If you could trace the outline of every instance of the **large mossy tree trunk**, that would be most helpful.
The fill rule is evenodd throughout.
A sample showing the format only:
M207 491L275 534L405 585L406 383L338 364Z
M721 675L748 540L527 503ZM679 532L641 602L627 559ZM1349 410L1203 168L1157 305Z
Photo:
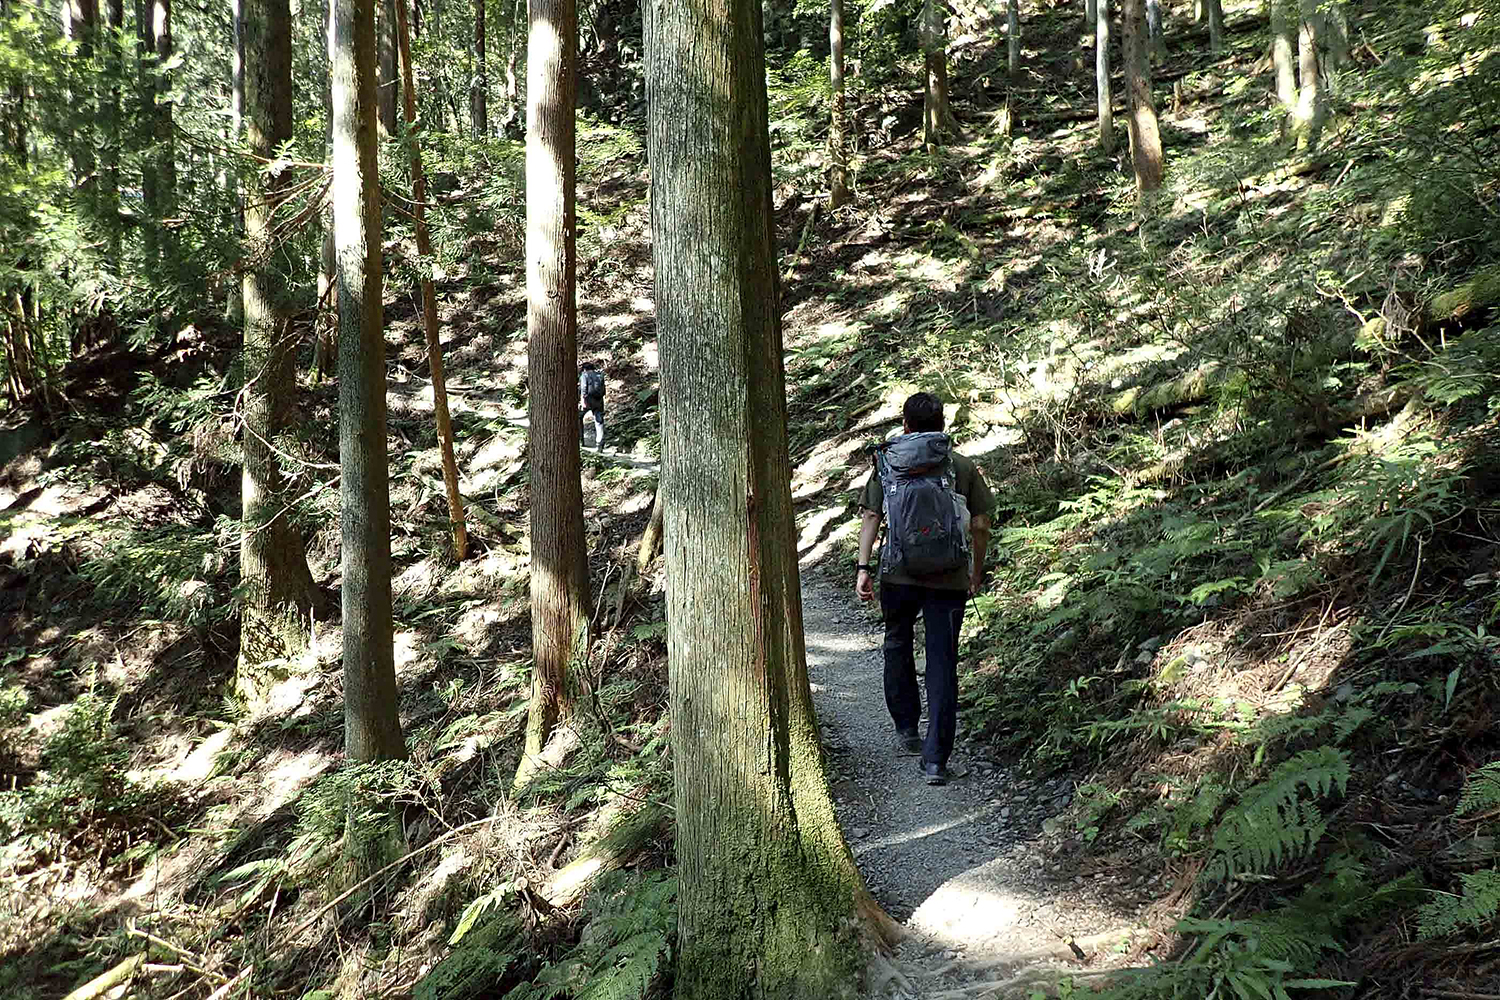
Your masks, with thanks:
M277 438L291 425L294 405L296 340L292 332L286 284L270 245L272 221L291 181L289 172L256 171L247 191L245 217L248 260L242 281L244 386L240 397L243 425L241 579L244 595L237 687L251 697L264 692L269 680L263 664L285 657L294 616L305 620L313 605L314 589L302 538L288 518L296 498L283 476ZM243 0L243 32L247 59L243 78L248 146L253 155L269 161L293 133L290 7L288 0Z
M533 647L533 683L524 754L516 778L516 787L523 787L539 762L543 750L573 706L574 670L585 662L589 647L589 586L580 476L577 352L576 281L575 129L577 8L574 0L530 0L528 19L527 97L528 109L526 172L529 420L531 568L530 577Z
M849 122L846 112L844 34L844 19L843 0L830 0L830 20L829 24L831 109L830 130L828 142L830 162L830 184L829 209L836 209L849 202L849 144L847 132Z
M653 245L661 363L662 489L666 544L671 715L680 889L676 996L682 1000L731 998L826 999L856 994L864 929L876 918L834 816L821 761L806 674L790 489L777 276L771 220L771 183L761 8L757 0L665 0L645 7Z
M1145 197L1161 187L1163 169L1163 153L1157 115L1153 102L1148 34L1144 0L1123 0L1123 57L1128 106L1129 136L1137 193Z
M1115 147L1113 118L1113 99L1110 63L1110 41L1109 0L1096 0L1095 49L1097 120L1098 132L1097 141L1100 151L1107 155L1112 154Z
M337 248L340 337L339 352L339 414L343 629L343 672L345 691L345 749L351 758L363 761L402 757L404 748L398 713L393 647L385 353L383 330L380 199L376 153L377 122L375 0L333 0L330 53L332 105L333 202Z

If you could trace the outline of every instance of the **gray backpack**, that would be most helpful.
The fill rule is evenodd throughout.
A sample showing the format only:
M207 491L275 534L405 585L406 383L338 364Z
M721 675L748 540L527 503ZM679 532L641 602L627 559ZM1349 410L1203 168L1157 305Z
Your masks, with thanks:
M881 572L920 577L941 574L969 568L971 553L969 514L966 500L956 489L956 475L951 455L951 438L941 432L922 432L903 435L872 449L882 488L887 530L881 558Z

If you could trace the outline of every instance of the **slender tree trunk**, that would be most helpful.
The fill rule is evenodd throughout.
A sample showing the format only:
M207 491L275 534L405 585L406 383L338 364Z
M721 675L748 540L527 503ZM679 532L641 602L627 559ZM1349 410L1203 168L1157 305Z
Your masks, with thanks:
M575 225L575 126L577 17L575 0L529 0L526 160L529 419L530 486L533 497L546 499L531 505L531 601L533 644L533 683L525 751L515 784L524 786L559 722L572 711L573 671L585 662L589 648L589 581L582 509L578 424Z
M243 133L245 89L245 64L246 52L244 18L244 0L231 0L231 18L233 45L231 71L231 145L238 143ZM243 242L245 238L245 207L241 167L237 159L232 158L226 175L233 209L233 228L238 241ZM231 285L226 304L226 322L239 323L244 320L243 282Z
M120 217L120 166L123 137L121 80L125 72L126 64L122 36L124 21L123 0L108 0L108 26L110 30L107 42L108 66L111 78L108 84L104 185L102 204L109 235L109 260L114 267L120 268L122 260L122 225Z
M174 52L171 0L149 0L152 4L152 42L157 61L155 84L155 136L157 145L156 170L160 213L165 220L173 220L177 212L177 176L173 102L166 100L171 88L170 72L167 68ZM175 261L177 256L177 240L174 223L164 226L162 233L163 250Z
M470 99L470 123L473 134L477 137L483 137L488 133L487 104L488 86L486 64L486 0L473 0L474 22L474 48L475 70L471 84Z
M398 89L400 85L398 77L395 35L395 0L380 0L381 5L378 17L378 118L381 135L394 136L397 126Z
M845 81L843 0L830 0L830 25L829 32L830 54L831 114L829 141L830 167L830 185L829 208L836 209L847 203L850 197L848 160L849 150L847 127Z
M318 302L315 320L316 329L312 376L316 382L336 371L338 347L338 304L335 290L337 282L337 261L334 213L331 204L324 213L324 225L321 239L317 290ZM324 154L326 163L332 160L332 126L333 116L331 86L332 37L332 0L325 0L324 39L328 58L322 90L325 114Z
M1325 100L1320 80L1321 73L1319 53L1322 33L1323 16L1318 9L1318 0L1301 0L1301 21L1298 34L1299 46L1298 56L1299 86L1297 102L1293 116L1293 130L1299 152L1308 155L1316 152L1325 115Z
M94 143L96 118L92 99L93 77L87 66L95 55L98 32L98 0L65 0L66 17L64 21L69 39L76 43L76 52L81 68L77 71L78 89L72 93L73 106L69 119L76 130L72 137L71 155L75 188L88 215L97 215L98 185L95 173Z
M1011 80L1015 80L1019 76L1021 60L1021 26L1019 8L1019 0L1007 0L1007 11L1008 73Z
M376 154L377 124L375 0L333 0L330 68L333 111L333 200L337 243L340 332L339 383L343 582L342 589L346 752L357 761L404 756L394 671L384 341L383 337L380 203Z
M409 135L415 241L423 269L421 288L425 337L433 386L436 429L440 448L455 556L460 561L466 558L468 541L454 453L454 441L446 391L444 367L439 335L439 323L433 281L426 264L433 252L425 218L426 184L416 130L417 106L405 10L405 0L397 0L396 7L398 49L403 88L404 121Z
M1085 21L1084 25L1085 35L1096 31L1098 22L1098 8L1099 4L1098 0L1085 0Z
M146 274L155 276L160 273L162 242L160 220L162 216L160 187L157 176L157 156L155 146L156 115L155 98L154 44L152 37L152 0L135 0L135 16L137 39L137 90L139 138L144 154L141 158L143 217L141 221Z
M665 0L644 6L649 102L648 156L653 167L652 231L662 369L663 496L668 578L668 630L679 881L677 999L731 997L824 1000L854 995L861 950L860 929L879 923L836 823L821 763L805 668L789 480L782 353L771 209L770 161L760 7L754 0Z
M1148 55L1151 60L1158 61L1165 58L1166 52L1164 35L1163 12L1160 0L1146 0L1146 22L1148 41Z
M947 32L947 11L942 0L925 0L921 22L925 69L924 112L924 144L940 144L945 134L956 130L956 123L949 102L949 87L946 54Z
M517 0L516 7L511 20L506 68L505 103L503 128L508 134L519 113L519 92L518 69L522 35L520 29L524 10L521 0Z
M1297 95L1296 70L1294 59L1294 38L1298 0L1268 0L1271 8L1272 58L1275 75L1277 97L1285 112L1290 113L1294 107Z
M1098 134L1098 146L1104 154L1112 154L1115 147L1113 124L1113 99L1110 72L1110 49L1109 0L1097 0L1097 18L1095 31Z
M287 620L292 612L304 620L313 606L315 592L302 539L287 517L296 495L283 478L276 440L291 425L294 414L295 350L285 284L268 248L273 213L283 200L291 178L284 170L279 176L259 169L246 199L245 218L249 261L242 280L245 384L242 393L243 436L241 582L244 592L238 687L251 696L265 693L271 678L262 664L286 656L286 634L302 626ZM243 35L247 57L244 87L249 149L253 155L268 160L292 135L291 19L288 0L242 0Z
M1202 0L1209 31L1210 49L1214 52L1221 52L1225 50L1224 29L1224 20L1222 0Z
M1351 58L1349 12L1348 4L1339 0L1325 0L1319 12L1321 20L1322 41L1327 61L1325 71L1341 69L1348 65Z
M1123 37L1125 82L1127 88L1130 144L1137 190L1143 196L1158 189L1162 185L1163 155L1157 116L1151 92L1151 75L1144 0L1123 0Z

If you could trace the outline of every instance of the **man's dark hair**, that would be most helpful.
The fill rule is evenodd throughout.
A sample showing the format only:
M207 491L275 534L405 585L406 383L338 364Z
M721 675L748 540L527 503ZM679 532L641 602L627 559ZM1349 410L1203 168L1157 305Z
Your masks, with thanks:
M591 361L584 361L579 365L580 370L596 370L597 366L595 362Z
M936 395L926 392L918 392L907 398L902 409L903 420L910 432L941 432L944 428L944 411L942 402Z

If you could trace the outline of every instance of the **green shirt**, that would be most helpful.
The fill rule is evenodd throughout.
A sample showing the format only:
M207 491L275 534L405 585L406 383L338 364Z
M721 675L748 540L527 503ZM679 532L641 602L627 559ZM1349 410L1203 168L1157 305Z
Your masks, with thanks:
M965 497L971 517L990 514L995 504L995 499L982 474L972 460L955 451L950 453L954 468L956 491ZM929 587L937 589L968 590L970 567L966 567L943 574L917 578L898 573L882 573L881 580L896 583ZM883 517L883 493L878 475L873 469L865 484L861 499L861 507L875 512Z

